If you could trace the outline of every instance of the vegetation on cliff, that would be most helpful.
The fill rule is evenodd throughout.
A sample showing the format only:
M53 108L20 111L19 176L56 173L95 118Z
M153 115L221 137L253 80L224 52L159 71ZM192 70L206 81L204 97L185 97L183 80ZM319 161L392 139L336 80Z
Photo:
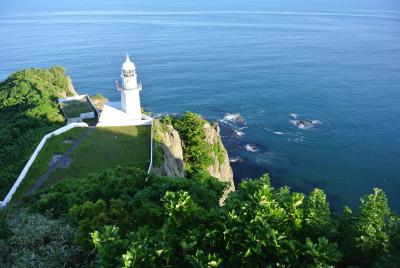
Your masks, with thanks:
M48 70L42 69L29 69L17 72L11 75L4 81L0 83L0 163L0 199L2 200L23 167L39 142L44 135L63 125L64 119L58 106L57 99L62 96L68 96L73 94L69 87L69 80L62 67L54 67Z
M179 132L184 144L183 156L190 179L157 176L132 167L117 167L101 173L82 176L78 173L32 195L23 197L19 204L12 204L0 211L0 267L213 267L355 267L397 267L400 262L400 231L399 218L390 209L384 192L375 188L370 195L362 197L360 207L354 211L346 206L342 213L333 214L322 190L316 189L307 195L291 191L288 187L274 188L266 175L258 179L242 181L237 190L228 195L222 207L219 202L228 185L208 175L207 168L223 150L206 142L205 121L198 115L188 112L181 118L164 117L165 124L172 124ZM4 185L14 180L42 135L62 124L63 119L55 101L59 95L70 94L64 72L61 68L56 67L49 70L28 70L14 74L0 85L1 168L0 173Z
M191 112L187 112L181 117L171 117L167 116L162 121L167 124L171 124L178 132L184 142L183 147L183 157L185 164L185 170L189 177L197 173L206 172L208 166L212 165L215 162L210 153L213 149L206 141L206 136L204 126L207 122L199 115Z

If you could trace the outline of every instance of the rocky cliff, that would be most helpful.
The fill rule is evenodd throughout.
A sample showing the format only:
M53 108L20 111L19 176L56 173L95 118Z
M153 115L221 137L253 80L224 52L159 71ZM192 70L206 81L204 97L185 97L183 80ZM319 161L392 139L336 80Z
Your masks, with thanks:
M185 177L183 154L183 143L177 130L170 125L163 124L158 120L154 120L154 167L153 172L158 175L167 176ZM214 164L208 167L207 170L211 176L229 184L229 187L225 194L235 190L233 179L233 174L228 155L226 150L221 140L219 125L215 123L206 123L204 126L206 136L206 140L212 147L211 155L214 159Z
M229 184L229 188L227 192L235 191L235 188L233 178L233 173L227 152L222 142L220 134L220 129L217 123L205 123L204 127L206 135L206 141L211 145L213 149L211 154L214 159L214 164L207 168L210 175L216 178Z
M154 165L153 172L158 175L163 176L181 177L185 177L184 164L183 157L182 142L180 137L178 131L174 129L171 125L161 124L160 120L154 120L153 130L154 140Z

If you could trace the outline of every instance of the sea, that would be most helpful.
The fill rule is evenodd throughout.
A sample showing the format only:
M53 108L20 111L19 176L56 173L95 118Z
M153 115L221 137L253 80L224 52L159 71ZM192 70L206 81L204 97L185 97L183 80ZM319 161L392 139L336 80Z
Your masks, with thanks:
M256 178L268 172L275 187L287 185L295 191L308 193L316 187L325 190L333 210L341 210L345 204L356 209L362 195L369 194L375 186L385 191L392 209L400 213L400 4L398 0L310 0L306 1L282 0L211 1L165 0L112 1L0 0L0 81L17 70L32 67L65 66L78 92L90 94L100 93L113 102L121 98L114 82L119 79L121 66L127 52L136 64L137 72L142 83L141 99L143 107L157 116L168 114L182 115L186 110L199 113L206 119L219 122L224 142L227 148L237 184L245 178Z

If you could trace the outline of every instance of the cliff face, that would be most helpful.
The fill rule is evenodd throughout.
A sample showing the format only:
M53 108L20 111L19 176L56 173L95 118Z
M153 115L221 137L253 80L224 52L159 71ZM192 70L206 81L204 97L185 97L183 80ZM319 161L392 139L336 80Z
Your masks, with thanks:
M178 131L174 129L171 125L167 125L161 124L158 120L154 120L154 150L155 158L159 158L158 160L156 159L155 167L153 168L153 172L158 175L162 176L181 177L185 177L184 167L182 146L182 142L180 137ZM162 164L157 165L157 162L161 162Z
M236 190L235 189L233 178L233 173L227 152L222 142L220 134L220 129L217 123L205 123L204 127L206 135L206 141L211 145L213 149L211 154L214 159L214 164L207 168L210 175L216 178L229 184L229 189L226 191L229 192Z
M183 156L182 141L177 130L170 125L161 124L158 120L154 120L154 146L155 158L158 158L162 164L155 163L153 170L156 175L166 176L185 177ZM219 125L215 123L206 123L204 126L206 136L206 140L212 147L211 155L214 159L214 164L207 169L210 175L220 180L229 184L229 187L225 193L225 195L230 192L235 190L233 179L233 174L228 155L226 150L221 140ZM159 154L162 156L157 156Z
M77 96L79 95L75 89L72 82L71 78L68 75L67 78L66 76L68 83L68 84L67 88L68 86L68 91L62 91L59 93L59 97L63 98L71 96Z

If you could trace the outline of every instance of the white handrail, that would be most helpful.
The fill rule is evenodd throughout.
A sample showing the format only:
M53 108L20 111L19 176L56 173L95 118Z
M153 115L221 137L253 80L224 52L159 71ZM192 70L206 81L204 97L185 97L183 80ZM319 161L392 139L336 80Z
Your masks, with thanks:
M6 206L10 201L12 197L27 174L30 168L37 157L39 153L44 146L47 140L52 137L52 136L61 134L73 128L78 127L88 127L87 123L81 123L72 123L58 129L50 133L49 133L44 136L26 164L15 182L12 187L3 201L0 201L0 208Z

